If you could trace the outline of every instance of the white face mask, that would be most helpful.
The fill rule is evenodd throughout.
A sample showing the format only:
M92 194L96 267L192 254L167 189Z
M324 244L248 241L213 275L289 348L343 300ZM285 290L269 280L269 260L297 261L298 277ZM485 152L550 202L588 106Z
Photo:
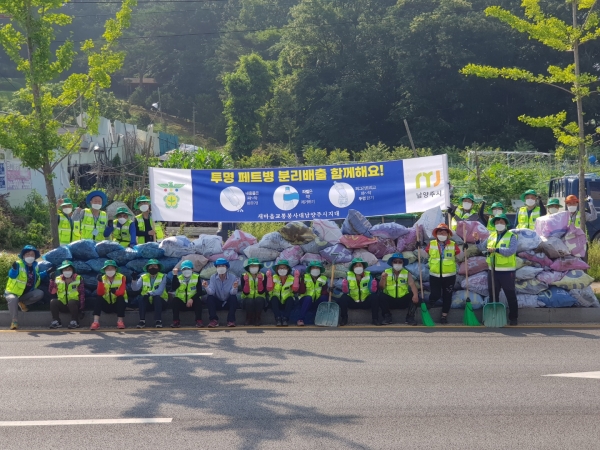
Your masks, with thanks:
M355 274L359 275L363 273L364 270L363 267L355 267L353 270Z
M62 274L65 278L70 278L73 274L73 272L71 271L63 271Z
M128 220L125 218L121 218L123 217L119 218L118 219L119 224L123 225Z
M549 208L548 210L550 214L554 214L558 212L560 210L557 208Z
M33 257L25 257L24 260L27 264L32 264L35 260L35 258Z
M320 269L312 269L311 272L310 272L313 277L318 277L321 273Z
M393 264L393 269L398 272L402 270L403 266L402 264Z
M502 214L504 212L500 209L494 209L492 212L494 216L498 216Z
M114 277L114 276L116 273L116 271L114 270L106 270L105 273L106 276L110 278Z
M448 236L442 235L438 235L437 238L439 241L444 242L447 240Z
M470 202L463 202L462 204L463 210L467 211L471 209L472 205L472 203Z
M505 230L506 229L506 225L504 224L497 224L496 223L495 228L498 232L501 232Z
M259 270L259 268L257 267L250 267L249 272L252 274L257 274Z
M217 267L217 273L220 275L225 274L227 272L227 268L225 267L219 266L221 267Z
M145 212L149 210L149 205L140 205L139 209L141 210L139 211Z
M183 276L187 278L191 277L193 273L193 270L187 269L182 271Z
M528 199L525 200L525 204L528 206L532 206L536 204L534 203L537 202L533 199L528 198Z
M286 276L288 272L286 269L279 269L278 271L278 275L281 276Z
M72 208L63 208L63 210L62 210L64 214L68 215L72 213Z
M93 204L91 205L92 209L96 210L100 210L102 207L102 205L100 204Z
M572 205L567 206L568 211L572 213L576 211L578 208L578 206L574 205Z

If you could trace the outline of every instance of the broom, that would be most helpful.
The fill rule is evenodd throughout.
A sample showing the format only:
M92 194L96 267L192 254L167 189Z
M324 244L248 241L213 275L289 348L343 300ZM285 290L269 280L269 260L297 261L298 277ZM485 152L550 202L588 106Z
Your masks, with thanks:
M464 262L465 266L466 290L466 299L465 310L463 318L463 324L467 326L479 326L481 325L474 313L469 294L468 273L468 259L467 252L463 246L463 251L465 251L465 258ZM466 246L466 225L463 221L463 238L465 241Z
M436 326L428 310L425 302L421 300L421 315L422 321L425 326L431 327ZM420 284L421 298L423 298L423 286L421 265L420 248L418 244L417 250ZM420 243L419 234L419 225L417 225L417 242Z

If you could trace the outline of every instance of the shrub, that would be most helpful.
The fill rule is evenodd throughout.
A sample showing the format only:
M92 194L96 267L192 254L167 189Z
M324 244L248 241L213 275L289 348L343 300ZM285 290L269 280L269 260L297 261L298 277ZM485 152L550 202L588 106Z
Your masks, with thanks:
M266 234L271 232L278 231L287 224L283 223L275 222L250 222L248 223L244 223L239 225L239 229L254 236L258 241Z
M28 244L34 245L41 248L45 247L49 244L50 240L48 213L46 206L40 195L34 191L28 198L23 207L15 208L11 208L5 196L0 196L0 248L5 249L19 249Z
M592 241L589 247L588 252L588 259L587 263L590 265L590 269L588 270L588 274L593 277L595 281L600 281L600 242L596 241Z
M6 286L8 278L8 272L14 261L16 260L18 256L10 253L0 252L0 309L5 309L6 302L4 298L4 293Z

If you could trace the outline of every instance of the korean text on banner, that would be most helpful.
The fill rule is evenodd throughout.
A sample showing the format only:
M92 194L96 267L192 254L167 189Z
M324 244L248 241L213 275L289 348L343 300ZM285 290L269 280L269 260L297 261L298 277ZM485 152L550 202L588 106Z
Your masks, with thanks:
M317 218L345 218L349 209L357 209L366 216L419 212L438 206L443 208L449 204L447 159L445 154L429 157L374 163L361 163L338 166L230 170L187 170L150 168L152 208L155 220L166 221L205 222L247 222L309 220Z

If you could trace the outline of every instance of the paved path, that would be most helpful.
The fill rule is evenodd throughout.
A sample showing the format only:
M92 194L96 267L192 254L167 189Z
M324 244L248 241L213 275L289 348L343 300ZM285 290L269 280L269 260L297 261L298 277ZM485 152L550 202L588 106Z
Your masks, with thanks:
M549 374L600 371L600 329L521 328L496 330L434 329L355 329L177 331L112 333L0 333L0 436L2 449L73 449L77 448L172 449L436 449L599 449L598 431L600 379L543 377ZM167 423L121 423L16 427L8 421L93 420L160 419ZM142 355L115 358L108 354Z

